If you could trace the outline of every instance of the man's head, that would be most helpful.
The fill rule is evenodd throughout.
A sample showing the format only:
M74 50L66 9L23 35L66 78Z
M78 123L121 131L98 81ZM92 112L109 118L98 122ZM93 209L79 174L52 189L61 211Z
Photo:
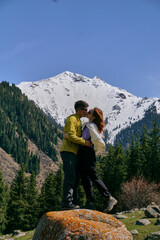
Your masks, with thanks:
M88 103L84 102L86 101L78 100L80 101L75 102L74 108L75 108L76 113L78 113L81 117L85 117L87 115L88 107L89 106Z

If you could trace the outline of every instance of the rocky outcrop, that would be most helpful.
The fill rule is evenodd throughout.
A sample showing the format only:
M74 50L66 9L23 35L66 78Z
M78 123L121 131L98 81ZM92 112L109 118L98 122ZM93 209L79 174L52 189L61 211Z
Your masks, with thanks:
M128 231L123 223L112 216L107 214L92 210L78 209L79 210L61 211L53 212L49 212L43 215L38 224L34 235L33 240L60 240L67 239L65 240L77 239L82 240L89 239L98 240L96 239L107 240L115 239L118 240L129 240L133 239L131 233Z

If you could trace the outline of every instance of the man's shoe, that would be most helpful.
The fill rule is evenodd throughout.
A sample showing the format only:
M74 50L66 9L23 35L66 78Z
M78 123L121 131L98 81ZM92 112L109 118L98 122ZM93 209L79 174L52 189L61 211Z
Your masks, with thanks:
M110 196L107 204L107 208L103 211L106 212L108 212L112 210L114 206L115 205L116 205L118 201L114 198L115 197Z
M70 204L63 206L62 205L62 210L70 210L79 209L81 207L79 205L75 205L71 203L72 204Z

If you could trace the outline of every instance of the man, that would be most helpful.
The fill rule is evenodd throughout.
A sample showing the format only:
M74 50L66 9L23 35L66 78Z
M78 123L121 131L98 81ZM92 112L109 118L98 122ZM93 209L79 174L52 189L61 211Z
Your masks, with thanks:
M62 209L75 209L80 207L75 205L73 203L73 197L74 189L76 178L76 169L78 161L77 156L79 147L79 143L80 145L84 145L89 147L91 146L91 142L87 140L84 140L81 136L81 122L80 118L84 117L87 115L88 107L88 103L85 102L81 100L76 102L74 106L76 113L68 117L65 124L64 131L67 135L67 138L64 138L63 141L62 146L60 150L61 157L63 161L64 180L63 187L63 188Z

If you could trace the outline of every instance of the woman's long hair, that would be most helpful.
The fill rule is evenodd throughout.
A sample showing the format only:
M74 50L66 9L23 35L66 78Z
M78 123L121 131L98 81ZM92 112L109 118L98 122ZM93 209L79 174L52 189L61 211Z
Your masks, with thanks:
M93 113L93 115L95 118L93 121L97 126L100 133L103 132L104 132L104 126L103 113L101 109L95 107Z

